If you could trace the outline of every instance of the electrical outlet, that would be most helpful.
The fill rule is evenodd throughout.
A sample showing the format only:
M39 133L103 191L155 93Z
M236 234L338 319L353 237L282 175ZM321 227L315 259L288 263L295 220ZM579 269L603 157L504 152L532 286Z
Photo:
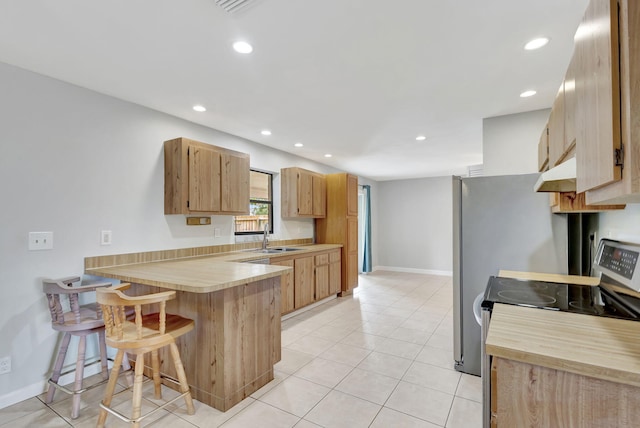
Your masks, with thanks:
M108 230L102 230L101 233L101 237L100 244L104 246L107 245L111 245L112 241L112 231Z
M53 248L53 232L30 232L28 238L28 249L31 251L48 250Z
M214 228L214 238L218 238L221 237L221 232L220 228Z
M0 358L0 374L10 373L11 369L11 358L10 356L7 356Z

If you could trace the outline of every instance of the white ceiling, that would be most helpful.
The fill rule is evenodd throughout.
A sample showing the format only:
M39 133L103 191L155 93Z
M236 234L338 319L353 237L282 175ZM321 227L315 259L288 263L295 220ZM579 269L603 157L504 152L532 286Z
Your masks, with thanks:
M240 11L229 14L212 0L5 0L0 3L0 61L14 65L142 105L376 180L386 180L466 173L467 166L482 163L482 118L550 107L561 82L573 50L573 35L589 0L256 0ZM524 51L524 43L542 34L552 39L545 48L535 51ZM248 40L255 48L251 55L241 55L230 49L233 40ZM535 89L538 95L523 100L518 94L527 89ZM208 110L201 114L191 110L194 104L203 104ZM267 138L259 133L266 127L274 133ZM419 133L428 137L424 142L414 140ZM302 149L293 148L295 142L305 143Z

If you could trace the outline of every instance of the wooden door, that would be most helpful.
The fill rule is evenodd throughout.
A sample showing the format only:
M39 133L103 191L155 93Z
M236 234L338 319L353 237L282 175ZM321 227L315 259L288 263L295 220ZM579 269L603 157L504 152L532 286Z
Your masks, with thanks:
M188 149L188 180L189 192L188 207L189 211L202 212L219 212L221 207L220 200L221 196L220 179L220 153L212 149L196 145L190 145Z
M297 179L297 210L299 215L313 215L313 175L307 172L298 170Z
M575 40L576 74L576 124L577 136L580 146L576 153L577 169L577 189L579 193L606 185L621 179L622 167L616 164L616 152L621 146L618 29L618 9L616 0L591 0L576 34Z
M281 276L281 314L285 314L293 311L295 307L294 294L294 271L292 270ZM271 259L271 265L294 267L294 263L293 259L277 260Z
M339 293L341 290L341 249L336 249L329 252L329 295L333 295Z
M232 213L248 214L250 202L250 162L248 156L238 156L225 153L221 153L221 211Z
M308 305L314 301L314 256L307 256L294 259L294 305L296 309Z
M347 187L346 191L347 203L347 216L358 216L358 177L353 175L349 174L347 176Z
M324 217L326 214L326 181L324 177L320 175L312 175L312 211L314 216L319 217Z

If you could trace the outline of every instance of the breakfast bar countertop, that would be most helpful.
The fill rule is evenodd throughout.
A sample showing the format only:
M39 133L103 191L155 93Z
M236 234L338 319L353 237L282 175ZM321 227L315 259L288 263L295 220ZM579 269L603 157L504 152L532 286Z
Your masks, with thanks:
M159 287L172 290L199 293L208 293L282 275L292 269L289 267L245 262L258 259L281 257L323 251L341 247L341 245L325 244L294 246L299 250L285 253L267 254L254 251L236 251L192 257L178 258L148 262L123 264L95 267L88 267L84 270L87 274L117 279L123 281Z

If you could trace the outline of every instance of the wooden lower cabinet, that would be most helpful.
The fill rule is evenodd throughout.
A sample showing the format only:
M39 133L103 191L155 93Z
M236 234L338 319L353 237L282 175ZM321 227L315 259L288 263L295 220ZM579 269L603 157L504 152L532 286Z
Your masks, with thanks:
M341 290L341 271L342 267L341 258L341 249L337 249L329 252L329 295L338 294Z
M295 309L294 292L294 277L293 270L286 273L281 276L281 314L289 313ZM287 258L280 260L275 260L271 261L271 264L281 266L285 266L294 268L294 262L292 258Z
M329 296L329 253L325 254L317 255L315 257L315 300L320 300L325 298Z
M294 300L296 309L307 305L314 302L315 298L314 293L314 256L298 257L294 259Z
M492 366L491 405L491 427L524 427L594 427L637 427L640 419L640 387L632 386L563 371L497 357L493 357Z
M282 275L281 280L281 315L286 314L332 295L338 294L341 290L342 260L340 247L332 250L298 256L276 257L269 262L273 265L293 267L292 271Z

